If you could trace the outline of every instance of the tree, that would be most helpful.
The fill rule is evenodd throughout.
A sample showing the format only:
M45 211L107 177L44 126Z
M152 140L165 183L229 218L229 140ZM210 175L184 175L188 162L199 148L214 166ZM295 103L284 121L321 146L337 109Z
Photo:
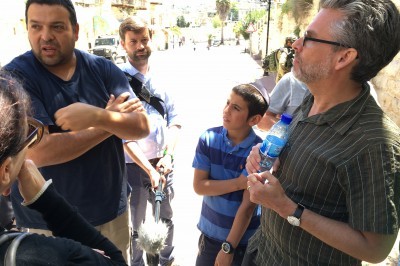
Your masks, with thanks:
M231 1L229 0L216 0L216 6L217 14L219 18L221 21L221 44L224 44L224 37L223 33L224 25L231 8Z
M189 27L190 23L188 22L186 22L185 17L181 15L182 16L177 17L177 26L181 28L185 28Z
M267 11L263 10L253 10L246 14L245 18L235 24L234 30L235 34L239 34L242 35L245 40L249 40L250 34L246 31L249 25L252 24L257 24L257 22L261 20L265 17Z
M229 14L231 21L238 21L239 19L239 10L237 6L238 5L237 2L232 2L231 5L230 16Z

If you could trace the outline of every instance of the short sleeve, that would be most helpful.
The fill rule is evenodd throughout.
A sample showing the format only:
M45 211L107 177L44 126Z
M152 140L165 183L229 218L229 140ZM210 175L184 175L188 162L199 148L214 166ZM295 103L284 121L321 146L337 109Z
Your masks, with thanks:
M383 234L396 234L399 228L400 188L400 147L392 144L382 144L372 146L343 167L340 181L346 193L349 215L349 224L354 228L363 231L368 231Z

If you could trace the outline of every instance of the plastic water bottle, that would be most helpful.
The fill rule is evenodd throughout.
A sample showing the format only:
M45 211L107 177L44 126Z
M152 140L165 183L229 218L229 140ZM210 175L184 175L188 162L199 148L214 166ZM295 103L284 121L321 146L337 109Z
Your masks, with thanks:
M267 171L271 169L276 159L278 158L281 151L286 144L288 137L288 131L289 125L292 121L292 117L288 114L284 113L279 121L271 127L266 136L261 146L259 151L261 158L260 164L261 168L260 171Z

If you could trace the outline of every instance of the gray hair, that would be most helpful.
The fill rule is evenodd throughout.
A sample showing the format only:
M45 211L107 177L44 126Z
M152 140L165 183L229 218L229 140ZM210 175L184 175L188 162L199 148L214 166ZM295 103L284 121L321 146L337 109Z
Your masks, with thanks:
M357 50L358 54L358 63L353 69L351 76L352 80L362 83L371 79L377 75L380 70L390 63L400 50L400 18L399 11L392 1L388 0L320 0L320 8L327 9L334 9L338 10L344 14L344 19L331 26L331 32L338 42L342 43Z

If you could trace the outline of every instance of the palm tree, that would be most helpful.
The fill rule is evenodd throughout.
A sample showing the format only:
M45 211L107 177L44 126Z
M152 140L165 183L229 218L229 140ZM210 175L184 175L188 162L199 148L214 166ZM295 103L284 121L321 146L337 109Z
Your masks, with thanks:
M229 0L216 0L216 7L217 13L221 22L221 44L224 44L224 37L223 33L224 25L231 8L231 1Z

